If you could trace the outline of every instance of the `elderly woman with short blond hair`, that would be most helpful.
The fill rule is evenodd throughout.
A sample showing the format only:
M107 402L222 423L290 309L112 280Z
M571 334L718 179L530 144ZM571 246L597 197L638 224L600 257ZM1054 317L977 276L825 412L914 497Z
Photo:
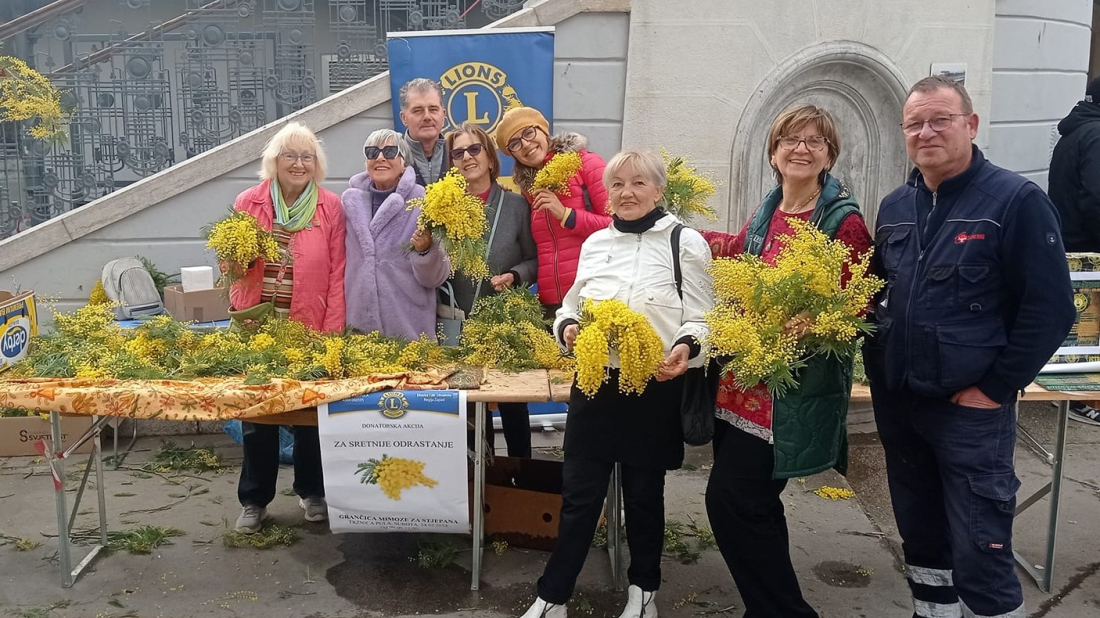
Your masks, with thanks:
M409 144L396 131L381 129L370 134L364 143L365 171L353 176L341 197L347 221L346 247L347 257L346 277L347 327L365 333L377 331L386 336L413 340L425 335L434 340L436 336L437 288L446 281L451 269L448 256L428 231L417 228L420 207L409 207L409 201L425 197L425 188L417 184Z
M665 357L656 376L639 396L620 393L617 355L612 352L605 381L591 399L572 386L565 435L561 510L557 545L537 583L538 597L523 618L563 618L595 532L614 465L621 463L626 523L630 554L628 599L620 618L639 618L657 615L655 596L660 585L664 522L664 482L666 471L681 467L684 455L680 415L685 370L703 365L702 343L708 331L703 315L713 304L709 273L710 249L698 232L686 227L659 205L667 182L664 163L654 153L626 151L609 161L603 176L613 214L611 225L588 236L581 248L576 278L557 313L554 331L560 343L571 350L578 334L581 306L586 301L620 300L645 317L663 341ZM679 292L674 267L678 260L683 277ZM679 227L678 255L673 253L673 238Z
M339 197L319 186L325 177L326 161L321 143L310 129L294 121L281 128L264 147L260 175L262 182L238 195L233 208L256 217L261 227L272 231L281 249L281 258L271 262L257 261L249 265L223 264L223 268L236 270L242 276L231 286L230 298L235 320L258 319L272 315L299 321L316 330L338 332L344 329L345 220ZM242 423L244 458L237 494L243 509L235 528L242 533L258 533L267 517L266 506L274 499L278 472L279 435L277 425ZM307 521L319 522L327 519L317 427L294 427L294 488Z

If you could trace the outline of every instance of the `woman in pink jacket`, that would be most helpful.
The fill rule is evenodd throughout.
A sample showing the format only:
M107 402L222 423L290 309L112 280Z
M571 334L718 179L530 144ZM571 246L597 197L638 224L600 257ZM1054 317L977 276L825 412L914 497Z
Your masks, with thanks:
M345 327L344 275L345 267L345 220L339 196L318 186L324 180L326 160L318 138L307 127L292 121L272 137L262 153L261 183L239 194L233 208L253 215L264 228L272 231L280 245L282 257L274 262L257 261L249 265L225 264L221 267L244 270L242 277L231 286L230 297L234 313L285 316L320 331L339 332ZM250 534L260 530L267 515L266 507L275 496L279 448L278 425L242 422L244 457L237 495L243 508L235 526L237 531ZM307 521L318 522L327 520L318 433L316 426L298 426L294 429L294 488Z
M565 133L551 138L547 119L535 108L521 107L506 111L496 132L496 140L501 151L516 159L512 178L532 207L531 225L538 252L538 288L540 301L551 319L575 280L581 245L591 234L608 226L612 220L606 209L608 195L603 183L605 163L600 156L586 149L587 140L577 133ZM533 191L533 182L538 172L558 152L578 152L583 165L568 182L568 195L555 193L545 190Z

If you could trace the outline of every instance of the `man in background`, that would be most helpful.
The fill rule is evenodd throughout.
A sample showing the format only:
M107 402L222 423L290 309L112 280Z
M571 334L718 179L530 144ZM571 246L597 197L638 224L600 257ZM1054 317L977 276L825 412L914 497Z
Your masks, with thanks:
M438 82L427 78L414 78L403 85L399 90L400 118L406 129L404 137L411 148L417 183L423 186L438 181L449 169L442 130L445 123L445 113L442 101L442 87Z

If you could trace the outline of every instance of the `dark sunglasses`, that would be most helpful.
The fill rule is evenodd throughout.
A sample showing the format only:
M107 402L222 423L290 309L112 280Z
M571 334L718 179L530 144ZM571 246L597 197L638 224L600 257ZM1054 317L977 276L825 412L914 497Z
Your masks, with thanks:
M379 148L381 147L373 146L366 146L364 150L367 160L373 160L377 158L380 152L385 159L390 160L397 158L399 151L398 147L395 145L390 145Z
M515 152L522 144L522 142L530 142L535 138L537 129L535 126L529 126L524 128L520 134L507 142L507 147L509 152Z
M463 159L467 153L472 157L476 157L482 153L484 146L478 142L465 148L455 148L450 151L451 160L457 161Z

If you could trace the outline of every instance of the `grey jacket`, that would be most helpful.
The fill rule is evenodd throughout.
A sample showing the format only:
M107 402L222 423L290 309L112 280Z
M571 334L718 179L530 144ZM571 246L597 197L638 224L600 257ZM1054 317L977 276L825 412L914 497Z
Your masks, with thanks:
M493 242L490 248L487 263L490 273L494 276L512 271L517 279L512 286L526 286L534 283L537 272L537 251L531 230L530 208L525 198L518 194L505 190L498 184L494 183L486 204L487 227L484 237L488 241L498 203L502 208ZM455 291L457 307L465 312L468 317L472 308L475 291L475 283L463 274L459 273L449 280ZM487 279L481 282L480 298L495 294L495 290ZM446 294L441 294L441 302L447 304Z
M413 161L406 163L415 169L417 185L426 186L442 178L450 168L450 158L446 151L446 143L442 135L438 138L432 157L428 159L420 142L411 138L406 130L404 137L410 148Z

